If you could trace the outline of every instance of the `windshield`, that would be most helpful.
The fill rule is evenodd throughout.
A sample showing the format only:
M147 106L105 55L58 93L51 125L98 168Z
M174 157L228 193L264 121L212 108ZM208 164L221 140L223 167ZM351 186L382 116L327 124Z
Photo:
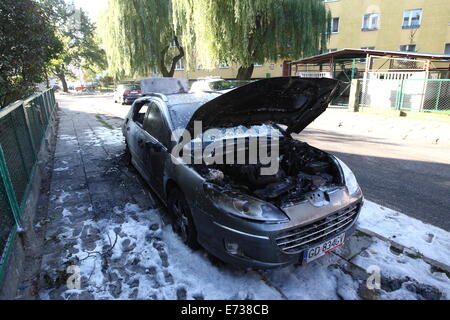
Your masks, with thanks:
M274 137L281 137L282 133L279 128L273 125L269 124L264 124L262 125L256 125L249 127L242 126L238 126L230 128L220 128L207 130L203 135L193 140L193 142L202 141L212 142L230 138L236 138L259 137L267 136Z
M265 124L261 125L256 125L248 128L244 126L237 126L233 128L219 128L206 131L203 135L203 140L208 141L213 141L230 137L266 136L281 136L283 135L279 128L270 124ZM169 109L170 114L174 131L185 129L194 114L201 105L197 103L190 103L192 104L187 104L172 106Z

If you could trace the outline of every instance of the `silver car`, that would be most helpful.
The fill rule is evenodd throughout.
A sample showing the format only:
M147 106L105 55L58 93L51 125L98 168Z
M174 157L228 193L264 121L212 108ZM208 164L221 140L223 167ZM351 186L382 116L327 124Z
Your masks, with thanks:
M325 111L338 90L339 82L331 79L301 79L294 76L261 80L225 93L190 93L164 94L150 93L134 103L124 123L123 130L132 163L167 207L173 219L173 227L187 245L193 248L202 247L221 260L241 267L272 268L295 264L306 264L342 246L352 233L363 203L363 195L354 175L347 165L334 156L293 138L291 134L300 132ZM270 174L263 174L271 164L261 160L262 151L277 161L276 170ZM253 141L269 141L269 150L259 143L255 153ZM233 163L236 154L245 155ZM202 130L198 133L198 123L202 124ZM258 160L250 158L251 152ZM228 147L216 149L220 145Z

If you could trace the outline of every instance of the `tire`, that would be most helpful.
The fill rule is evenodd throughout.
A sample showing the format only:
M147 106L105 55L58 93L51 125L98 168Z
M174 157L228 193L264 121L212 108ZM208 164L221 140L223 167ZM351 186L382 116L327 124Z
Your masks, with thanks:
M192 249L196 251L200 247L197 240L197 232L195 226L194 221L192 217L191 210L184 196L181 191L177 188L173 188L169 191L168 202L168 209L173 219L172 227L175 233L177 233L185 244Z

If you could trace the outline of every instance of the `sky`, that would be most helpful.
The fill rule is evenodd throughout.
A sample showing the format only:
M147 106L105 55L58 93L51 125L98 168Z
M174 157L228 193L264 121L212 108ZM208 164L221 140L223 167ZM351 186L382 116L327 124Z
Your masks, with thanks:
M105 9L106 9L107 4L107 0L73 0L75 6L79 7L85 10L95 22L97 18L100 13Z

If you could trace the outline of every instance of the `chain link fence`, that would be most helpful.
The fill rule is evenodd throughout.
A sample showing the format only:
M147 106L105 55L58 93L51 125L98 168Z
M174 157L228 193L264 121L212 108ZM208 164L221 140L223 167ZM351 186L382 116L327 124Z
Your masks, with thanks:
M359 81L359 103L360 107L384 108L388 109L408 111L413 111L450 114L450 79L380 79L374 78Z
M0 284L2 280L7 264L8 257L14 241L17 230L20 226L20 217L25 207L38 158L38 154L49 124L55 115L56 103L54 91L50 89L42 93L33 95L25 101L19 101L0 110L0 211Z

